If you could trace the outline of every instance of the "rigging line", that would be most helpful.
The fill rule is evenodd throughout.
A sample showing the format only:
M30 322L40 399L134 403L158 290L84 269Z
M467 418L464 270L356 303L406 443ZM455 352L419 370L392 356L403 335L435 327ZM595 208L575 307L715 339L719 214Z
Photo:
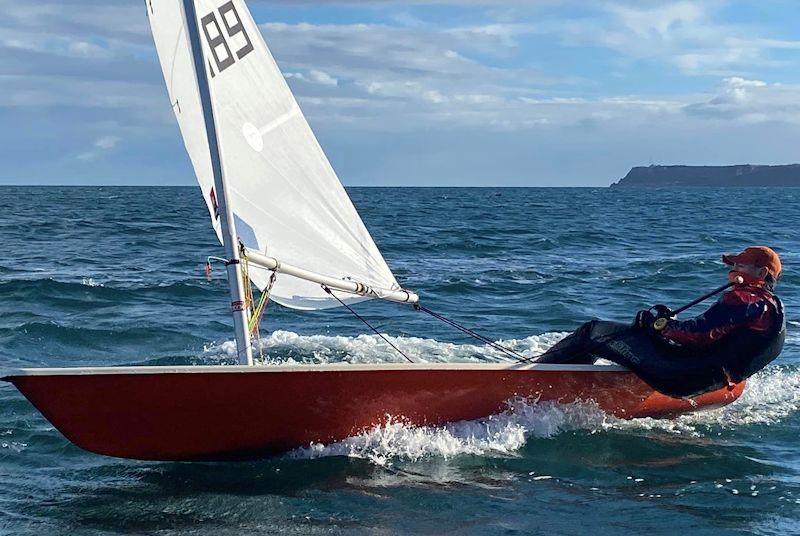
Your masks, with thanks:
M254 310L250 320L249 327L252 334L257 332L262 318L268 304L269 304L271 291L276 281L276 273L273 271L267 286L261 294L259 302Z
M474 338L483 342L504 354L521 362L525 362L528 358L512 349L498 343L481 334L474 331L421 305L417 304L414 307L453 327Z
M332 292L330 288L325 285L321 285L324 291L334 298L343 306L351 312L354 316L360 320L385 342L411 363L415 362L409 357L375 328L364 318Z

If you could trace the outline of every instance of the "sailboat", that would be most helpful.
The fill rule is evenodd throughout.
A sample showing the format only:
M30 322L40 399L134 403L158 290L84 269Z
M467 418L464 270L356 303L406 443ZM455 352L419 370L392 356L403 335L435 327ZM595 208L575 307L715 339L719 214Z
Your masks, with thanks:
M419 303L420 296L399 284L367 230L314 135L243 0L146 0L145 4L171 103L216 233L224 248L239 365L20 369L5 377L70 441L88 451L111 456L147 460L207 460L257 458L320 442L336 442L397 418L413 425L434 425L485 417L505 410L512 399L565 402L592 401L604 411L623 418L669 416L729 404L741 394L745 384L685 400L661 395L625 368L614 365L568 365L517 363L300 364L291 366L254 364L248 289L253 284L283 306L306 311L353 305L363 300L380 299L410 307Z

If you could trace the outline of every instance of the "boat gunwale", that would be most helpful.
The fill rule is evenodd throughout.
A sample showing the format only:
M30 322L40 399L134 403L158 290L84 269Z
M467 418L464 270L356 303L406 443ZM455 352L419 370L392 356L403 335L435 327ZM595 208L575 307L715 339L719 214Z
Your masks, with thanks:
M256 373L353 372L414 371L521 371L560 372L632 372L621 365L588 365L533 363L381 363L369 364L331 363L327 364L266 365L216 365L146 366L74 367L48 368L26 368L10 370L1 376L0 380L7 381L20 377L43 376L137 375L178 374L233 374Z

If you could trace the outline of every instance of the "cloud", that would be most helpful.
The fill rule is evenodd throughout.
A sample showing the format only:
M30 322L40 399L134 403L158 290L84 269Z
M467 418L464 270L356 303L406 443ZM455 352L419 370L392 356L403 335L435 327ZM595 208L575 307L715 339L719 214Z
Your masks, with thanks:
M707 100L687 105L684 109L688 115L703 118L744 123L749 124L758 123L777 122L800 126L800 86L769 83L759 80L751 80L738 77L731 77L723 80L717 89L715 95Z
M14 1L0 0L0 78L3 90L0 94L0 110L29 121L34 119L42 124L41 134L36 130L31 131L33 136L45 138L50 131L67 132L66 137L88 144L112 124L117 131L141 136L144 131L162 128L170 114L155 57L146 15L141 4L129 2L111 3L88 0L75 0L66 4L49 0L32 0L23 4Z
M679 1L649 5L645 3L622 4L618 3L599 4L595 16L588 18L557 18L540 27L540 31L558 38L564 45L601 47L614 51L622 59L657 62L676 68L684 74L726 76L745 75L760 68L785 66L785 62L776 58L774 54L789 50L800 50L800 41L776 39L762 36L765 30L752 24L725 22L720 12L728 3L721 1L691 2Z
M570 14L580 2L451 2L445 3L475 9L504 7L511 11L498 15L491 10L479 24L450 24L409 15L389 17L395 22L327 24L269 22L261 25L270 46L313 121L363 122L364 128L419 128L424 125L454 128L460 126L485 125L505 128L576 124L590 117L593 121L614 119L620 110L637 106L655 113L671 113L682 106L694 104L688 96L602 94L590 87L597 82L566 73L555 75L534 63L539 52L526 46L529 39L548 38L567 46L589 45L613 50L622 58L667 62L687 74L716 74L732 79L737 68L767 61L767 50L793 50L796 42L756 37L743 38L741 27L715 22L714 15L722 2L614 2L582 7L579 15ZM0 0L8 11L7 24L0 23L0 43L6 44L6 53L0 53L0 72L12 75L0 98L0 106L66 106L103 108L128 125L171 121L142 8L83 0L79 9L46 0L35 1L24 9L11 2ZM378 2L352 3L363 6L410 5L414 3ZM546 13L540 17L525 19L526 9ZM568 4L569 10L559 10L559 4ZM29 51L23 56L15 48Z
M70 55L82 57L101 58L109 56L109 50L101 46L85 41L74 41L68 44L67 50Z
M551 88L561 83L571 84L572 80L545 76L538 70L526 67L495 68L490 60L479 60L468 56L496 51L500 47L514 47L507 38L519 29L501 31L496 28L484 31L480 27L468 26L448 28L420 26L396 27L383 24L323 25L272 23L261 25L267 41L299 97L304 109L315 122L337 121L358 122L365 129L418 129L423 125L441 126L455 128L465 125L502 125L505 129L513 122L514 108L518 112L531 111L519 98L537 96L543 87ZM543 124L540 117L520 117L520 124Z
M325 86L338 86L338 80L323 71L311 69L308 73L296 72L288 72L284 74L284 78L299 80L310 83L319 84Z
M638 38L649 38L668 39L682 28L693 27L702 22L706 14L700 3L694 2L682 1L651 8L632 7L612 4L607 8L622 25L624 29L629 30Z
M95 146L100 149L106 150L113 149L121 139L115 136L105 136L95 141Z
M623 95L596 90L603 82L567 74L555 75L525 59L538 57L530 42L543 39L564 47L591 47L610 50L617 55L616 69L626 73L634 72L640 62L649 62L663 71L671 68L684 75L750 79L749 71L780 65L773 52L800 49L800 41L759 37L760 28L721 22L722 1L617 2L582 5L584 15L569 15L554 8L540 18L453 25L435 24L410 17L399 17L400 26L381 24L308 24L267 23L261 26L282 67L289 72L322 70L338 81L333 92L314 89L311 84L294 86L306 110L314 121L343 121L362 124L365 129L386 128L393 129L416 128L424 124L441 128L482 125L486 127L508 129L635 120L621 116L634 108L647 115L679 114L684 108L698 103L698 95L690 93L665 95L641 94ZM303 73L295 80L311 82ZM356 99L361 102L358 108L348 105ZM516 3L516 10L531 3ZM394 120L386 122L388 110Z
M109 135L98 138L94 143L93 150L80 153L76 156L76 159L83 161L93 160L97 158L102 154L115 148L120 141L120 137Z
M701 119L692 107L701 101L703 94L608 94L586 92L586 81L548 76L535 69L523 67L494 67L491 58L478 60L470 52L517 46L509 37L524 35L530 26L515 24L502 31L495 27L485 31L478 26L462 26L436 30L418 25L411 28L398 28L375 24L353 25L269 24L264 27L265 36L285 70L293 73L298 67L309 71L325 66L338 83L335 87L316 90L309 85L294 85L302 105L314 124L323 126L347 123L365 132L418 131L423 127L445 129L480 128L497 131L528 131L532 129L553 132L558 129L649 128L670 118L677 121L686 116ZM650 32L667 32L679 20L695 19L673 15L673 23L652 23ZM308 81L308 77L289 74L290 81Z

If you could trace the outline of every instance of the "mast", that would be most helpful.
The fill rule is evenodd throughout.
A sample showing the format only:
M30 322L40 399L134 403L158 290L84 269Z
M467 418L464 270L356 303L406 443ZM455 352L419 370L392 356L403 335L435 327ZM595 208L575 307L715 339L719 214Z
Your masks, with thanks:
M238 364L253 365L252 351L245 300L244 285L236 229L232 210L229 205L217 135L216 125L207 74L194 0L183 0L183 10L199 91L212 166L224 248L227 260L227 269L237 348Z

